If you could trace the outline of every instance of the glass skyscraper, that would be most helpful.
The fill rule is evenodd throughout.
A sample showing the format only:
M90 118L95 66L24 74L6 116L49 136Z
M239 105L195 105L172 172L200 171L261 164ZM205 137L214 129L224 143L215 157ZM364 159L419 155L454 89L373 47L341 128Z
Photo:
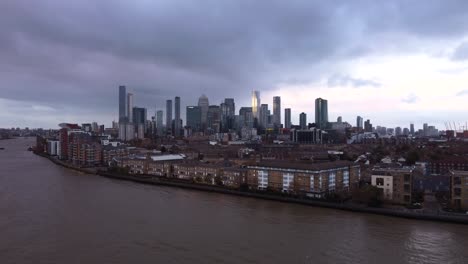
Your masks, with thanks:
M317 128L321 129L325 129L327 125L328 121L328 104L327 100L321 98L317 98L315 101L315 123Z

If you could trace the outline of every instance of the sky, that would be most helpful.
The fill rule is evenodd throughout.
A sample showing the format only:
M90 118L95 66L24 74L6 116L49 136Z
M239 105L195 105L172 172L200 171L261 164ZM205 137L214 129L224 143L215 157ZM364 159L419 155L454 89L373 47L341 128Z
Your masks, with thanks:
M165 100L181 96L182 116L185 120L185 105L196 105L200 95L207 94L211 104L219 104L227 97L235 98L237 111L241 106L250 106L251 90L260 90L262 103L268 103L271 109L273 96L281 96L282 108L292 108L292 121L297 124L299 113L306 112L309 122L313 122L315 98L321 97L328 100L329 120L335 120L339 116L354 125L358 114L375 125L409 127L410 121L420 128L424 122L445 130L445 122L463 126L468 119L468 1L433 0L344 1L282 0L166 0L87 0L73 1L51 0L1 0L0 5L0 127L56 128L61 122L82 123L95 121L109 126L113 120L118 120L118 85L125 85L134 95L134 105L148 108L150 114L165 109Z

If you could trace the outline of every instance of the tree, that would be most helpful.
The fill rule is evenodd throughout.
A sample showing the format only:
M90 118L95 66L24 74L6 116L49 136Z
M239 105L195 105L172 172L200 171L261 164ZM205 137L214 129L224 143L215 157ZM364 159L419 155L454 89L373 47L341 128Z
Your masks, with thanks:
M375 207L379 207L382 203L382 194L381 189L371 185L367 185L362 187L353 194L353 200L357 202L367 204L368 206Z
M418 161L420 160L420 157L418 152L413 150L413 151L408 152L407 156L406 157L406 161L409 165L413 165Z

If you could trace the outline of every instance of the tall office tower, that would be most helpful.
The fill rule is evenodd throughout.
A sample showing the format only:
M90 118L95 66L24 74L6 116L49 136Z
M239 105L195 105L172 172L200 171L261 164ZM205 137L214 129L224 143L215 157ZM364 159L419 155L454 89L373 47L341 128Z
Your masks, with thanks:
M145 123L147 119L147 109L145 108L137 107L133 107L133 123L136 124L145 124Z
M342 118L340 115L337 119L337 123L342 123Z
M358 129L362 129L363 127L363 118L361 116L357 116L356 122L356 126Z
M114 121L112 121L112 129L118 129L119 127L119 123Z
M163 112L164 111L160 110L158 112L157 110L156 117L157 133L158 136L161 136L163 133Z
M300 126L302 130L303 130L307 129L307 118L306 113L302 112L300 115L299 120L300 118Z
M207 116L207 120L208 128L211 133L217 133L220 131L221 119L221 111L220 106L214 105L210 105L208 111Z
M373 132L373 128L372 123L371 125L369 118L364 124L364 131L367 132Z
M175 111L175 115L174 134L175 137L179 137L180 136L181 126L180 109L180 97L176 96L178 97L175 97L175 105L174 103Z
M186 125L192 129L192 132L197 132L201 131L201 107L197 106L187 106L186 109Z
M167 100L166 103L166 130L169 134L172 129L172 100Z
M290 108L286 108L285 111L285 128L290 129L292 125L291 122L291 110Z
M258 91L252 91L252 114L254 119L259 119L259 114L261 102L260 99L260 92Z
M206 95L203 94L199 99L198 102L198 106L200 107L201 111L201 118L202 130L205 130L207 127L207 117L209 105L209 101Z
M429 131L428 130L428 125L429 124L425 123L423 125L423 134L424 136L428 136L429 132L428 134Z
M127 113L126 110L126 95L127 97L126 91L126 87L124 86L119 86L119 122L126 122Z
M415 132L414 125L412 122L410 125L410 134L414 136Z
M225 98L224 102L221 105L221 120L222 132L228 132L229 130L234 128L235 105L234 100L235 99L229 98Z
M128 93L127 96L127 118L129 123L133 123L133 95L132 93Z
M321 98L317 98L315 101L315 119L316 127L320 129L325 129L327 125L328 121L328 104L327 100Z
M238 124L239 127L241 128L245 126L252 128L253 126L253 117L252 112L253 112L251 107L241 107L239 111L239 113L240 119L239 117L240 122Z
M274 126L279 127L281 127L281 100L280 96L277 96L273 97L273 122Z
M258 122L259 126L265 128L267 127L269 122L268 121L269 115L268 104L261 104L260 106Z

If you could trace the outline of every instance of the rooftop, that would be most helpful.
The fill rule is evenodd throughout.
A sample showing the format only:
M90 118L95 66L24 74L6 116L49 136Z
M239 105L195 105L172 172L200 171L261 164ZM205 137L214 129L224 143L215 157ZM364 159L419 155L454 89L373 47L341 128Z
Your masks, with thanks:
M299 170L316 171L320 171L334 169L351 166L358 166L351 162L347 161L338 161L332 162L316 163L306 162L290 161L286 161L282 160L280 161L277 160L273 161L262 161L256 164L248 165L249 168L262 167L277 169L294 169Z

